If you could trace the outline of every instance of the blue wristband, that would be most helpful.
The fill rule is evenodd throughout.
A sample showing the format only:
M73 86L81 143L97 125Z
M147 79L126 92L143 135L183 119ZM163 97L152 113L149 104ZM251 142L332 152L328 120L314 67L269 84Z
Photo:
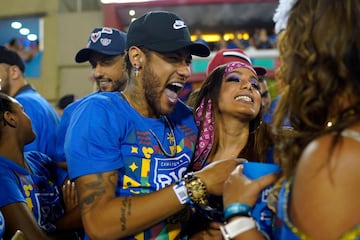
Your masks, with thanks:
M232 217L238 215L248 215L252 207L247 204L241 203L233 203L229 205L224 209L224 218L227 220Z

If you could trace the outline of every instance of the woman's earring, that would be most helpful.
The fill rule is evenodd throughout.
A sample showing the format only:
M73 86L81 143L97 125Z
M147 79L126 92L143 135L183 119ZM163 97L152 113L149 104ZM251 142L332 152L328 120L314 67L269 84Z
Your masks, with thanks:
M137 77L138 76L140 67L136 65L134 65L135 71L135 77Z

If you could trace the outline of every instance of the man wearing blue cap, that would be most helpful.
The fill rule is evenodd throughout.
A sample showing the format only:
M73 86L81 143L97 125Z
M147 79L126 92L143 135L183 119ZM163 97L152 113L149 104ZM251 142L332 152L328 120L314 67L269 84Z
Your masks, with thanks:
M239 162L232 160L219 161L197 173L186 173L193 154L197 133L197 129L192 112L178 97L190 75L190 66L193 55L204 57L210 54L209 48L201 43L191 42L189 30L183 19L173 13L164 11L149 12L133 21L129 27L127 38L127 52L125 58L126 67L129 74L129 82L123 93L102 93L88 98L77 108L69 128L65 144L69 175L76 183L80 208L87 238L94 239L187 239L186 233L182 232L188 212L187 204L204 204L208 193L217 195L222 194L223 182Z
M121 91L125 88L128 80L128 76L124 68L124 56L126 48L126 33L113 28L105 27L100 28L95 28L91 33L88 39L87 47L78 51L75 57L75 61L78 63L89 61L92 67L92 78L95 80L98 90L76 101L65 108L58 127L57 129L56 144L56 154L55 158L58 163L65 168L67 167L64 149L64 144L66 132L73 112L75 109L83 100L92 95L100 92Z
M41 95L27 82L24 74L25 68L24 62L16 52L0 45L0 91L16 99L23 107L25 112L31 119L33 128L36 134L35 140L25 146L24 151L39 151L51 157L54 157L55 151L55 140L56 128L59 122L59 117L56 111L50 103Z
M75 57L75 61L78 63L89 61L93 70L93 77L96 82L99 91L116 91L123 90L126 85L128 77L125 73L123 66L123 56L125 52L126 42L126 33L113 28L105 27L101 28L95 28L89 36L87 47L78 51Z

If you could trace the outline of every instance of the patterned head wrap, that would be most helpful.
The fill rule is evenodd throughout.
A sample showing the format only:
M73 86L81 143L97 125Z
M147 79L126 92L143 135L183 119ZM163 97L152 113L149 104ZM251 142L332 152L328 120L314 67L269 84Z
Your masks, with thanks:
M197 142L196 151L195 149L193 164L194 162L193 169L198 170L202 168L206 162L208 156L211 150L214 141L215 129L215 123L213 114L212 109L212 104L211 99L208 99L207 105L205 110L205 101L203 98L199 106L195 112L195 118L196 124L199 129L199 138ZM204 119L202 126L201 125L201 120Z
M250 65L243 62L232 62L227 64L225 69L224 76L225 77L230 73L236 69L241 68L246 68L250 70L256 75L257 75L257 74L253 67Z

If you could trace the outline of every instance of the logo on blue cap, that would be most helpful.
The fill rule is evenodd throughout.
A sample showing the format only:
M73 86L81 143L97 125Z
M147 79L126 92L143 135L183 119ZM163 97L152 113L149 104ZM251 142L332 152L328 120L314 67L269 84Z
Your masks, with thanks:
M75 59L78 63L87 61L90 59L92 52L96 52L101 54L114 56L123 54L125 52L126 40L126 33L120 31L116 29L107 27L101 28L95 28L90 35L88 41L87 47L79 51L76 55Z

